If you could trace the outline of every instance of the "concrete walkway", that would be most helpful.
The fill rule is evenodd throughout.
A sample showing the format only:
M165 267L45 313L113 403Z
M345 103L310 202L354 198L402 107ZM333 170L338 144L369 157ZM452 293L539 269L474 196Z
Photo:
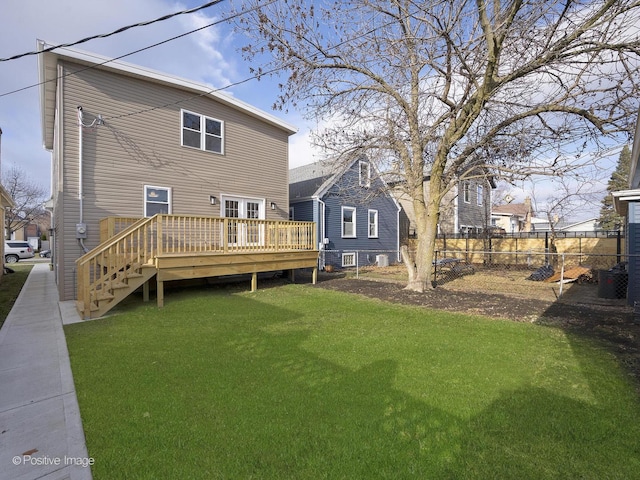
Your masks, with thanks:
M80 320L71 302L59 303L53 274L45 262L34 266L15 304L0 331L0 480L62 479L83 480L92 478L90 468L81 466L89 462L62 324Z

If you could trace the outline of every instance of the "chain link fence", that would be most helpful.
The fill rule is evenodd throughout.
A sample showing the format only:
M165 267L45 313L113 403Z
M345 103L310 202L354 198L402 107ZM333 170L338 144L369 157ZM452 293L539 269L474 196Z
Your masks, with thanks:
M434 287L455 285L457 281L462 282L465 277L476 276L476 281L466 280L470 288L482 288L489 283L497 285L495 290L500 291L500 279L506 282L502 288L508 294L514 284L524 280L522 289L526 295L531 282L557 283L557 295L561 296L567 283L588 283L597 285L599 298L620 299L627 297L628 276L627 267L629 256L620 254L580 253L551 253L547 251L493 251L471 250L438 250L434 253L433 270L433 283ZM398 250L325 250L320 253L319 267L326 272L343 272L355 274L356 278L385 279L389 280L406 281L407 272Z

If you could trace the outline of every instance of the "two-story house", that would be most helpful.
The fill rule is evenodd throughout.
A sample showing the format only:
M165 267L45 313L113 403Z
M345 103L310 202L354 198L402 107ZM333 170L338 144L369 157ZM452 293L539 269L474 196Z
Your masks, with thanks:
M369 265L379 260L379 255L388 260L398 261L401 242L406 238L406 218L399 204L391 194L388 187L376 173L367 158L363 156L342 164L319 162L291 169L289 174L290 216L293 220L314 221L318 227L316 236L320 242L320 248L327 253L321 256L322 267L354 267L358 265Z
M99 316L128 293L156 277L159 306L163 300L163 281L241 273L254 273L261 271L315 266L318 257L311 225L288 223L288 139L297 129L280 119L208 86L131 64L68 48L59 48L39 55L40 95L43 146L52 153L53 244L56 278L61 300L77 299L80 311L86 316ZM48 45L38 42L41 49Z
M450 190L446 193L441 203L438 230L438 234L457 235L475 235L485 231L491 224L491 197L492 191L496 186L492 178L479 176L465 180L461 180ZM412 200L403 189L401 182L390 182L394 187L393 191L395 196L399 201L409 220L409 232L411 236L416 234L415 214ZM425 199L429 197L429 176L426 175L423 182Z

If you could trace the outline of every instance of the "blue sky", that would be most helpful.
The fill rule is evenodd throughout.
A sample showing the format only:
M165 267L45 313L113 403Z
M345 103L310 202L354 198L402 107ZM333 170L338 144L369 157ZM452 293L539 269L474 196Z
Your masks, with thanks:
M106 33L130 24L151 20L164 15L203 4L206 0L115 0L103 1L71 0L3 0L0 15L0 58L34 50L38 38L54 44L72 42L95 34ZM222 87L251 77L250 65L243 61L238 51L244 42L228 25L222 24L187 36L152 49L126 57L123 61L148 67L166 73L218 87ZM42 148L39 108L39 89L31 88L15 94L0 97L0 127L3 131L1 156L3 169L15 165L23 169L33 181L47 188L50 184L50 154ZM98 39L73 47L111 57L117 57L226 17L231 7L228 0L200 12L180 16L148 26L136 28L106 39ZM227 92L298 127L300 132L290 138L290 168L320 159L320 153L312 149L309 142L309 131L313 126L294 109L284 112L271 110L278 93L278 79L251 80L231 88ZM0 94L38 83L36 56L0 63ZM526 196L532 196L539 204L557 188L551 181L538 179L537 183L509 189L519 203ZM603 192L617 158L617 152L609 162L609 168L599 172L599 182L593 189ZM597 203L587 209L583 207L577 217L597 216L599 208Z
M53 0L3 0L0 16L0 58L35 50L37 38L55 44L71 42L96 34L106 33L130 24L151 20L164 15L203 4L205 0L179 2L168 0L111 0L107 1ZM146 51L126 57L123 61L148 67L165 73L219 87L251 77L248 66L237 51L242 42L227 24L212 27ZM42 148L38 88L31 88L21 92L0 97L0 127L2 131L2 169L15 165L23 169L32 180L46 188L50 187L50 154ZM196 13L180 16L148 26L135 28L109 38L93 40L74 47L86 51L98 53L110 57L116 57L219 20L229 14L230 2L224 1L219 4ZM259 81L252 80L225 91L240 99L277 116L298 128L300 132L290 138L290 167L299 166L317 159L309 146L307 125L299 113L290 109L288 113L270 109L278 95L277 80L264 79ZM0 95L38 82L37 61L35 55L0 63Z

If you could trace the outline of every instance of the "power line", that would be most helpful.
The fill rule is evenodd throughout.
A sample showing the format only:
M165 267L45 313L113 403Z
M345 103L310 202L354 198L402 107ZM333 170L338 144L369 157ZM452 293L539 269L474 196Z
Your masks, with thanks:
M268 4L274 3L277 0L273 0L258 7L229 16L216 21L209 24L178 35L139 49L114 58L112 58L100 63L96 63L76 71L65 74L43 82L40 82L11 91L0 94L0 98L6 96L39 86L45 83L54 81L101 66L155 47L186 36L201 30L223 23ZM242 83L256 77L252 77L237 83ZM223 88L228 88L234 85L230 85ZM42 51L49 51L52 49L46 49ZM222 1L224 0L218 0L218 3ZM60 46L53 48L62 48Z
M99 38L106 38L136 27L145 26L172 18L179 15L189 14L204 9L222 2L223 0L215 0L194 8L165 15L156 19L125 26L109 33L94 35L74 42L52 46L42 50L28 52L5 58L0 58L0 62L3 62L18 59L26 56L37 55L46 52L52 51L56 49L69 47L90 41L91 40Z
M163 108L183 103L197 98L206 96L217 92L222 91L258 78L264 75L268 75L284 69L288 67L288 65L283 65L258 74L229 84L223 87L215 88L205 92L182 99L177 101L151 107L136 111L104 118L104 120L110 120L123 118L149 112Z

